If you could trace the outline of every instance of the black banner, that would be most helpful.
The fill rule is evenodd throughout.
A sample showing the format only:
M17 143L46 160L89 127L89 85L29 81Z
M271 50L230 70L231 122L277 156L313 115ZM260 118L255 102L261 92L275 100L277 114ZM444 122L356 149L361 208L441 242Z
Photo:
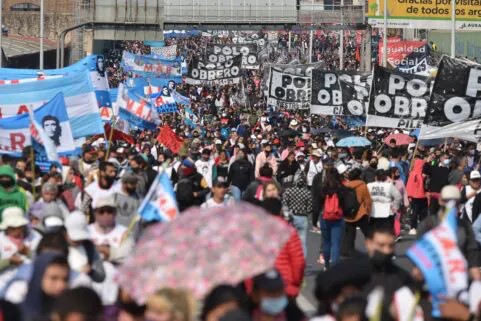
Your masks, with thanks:
M454 137L474 141L479 141L481 137L481 65L470 61L451 58L445 55L441 60L435 80L428 108L426 112L425 125L421 132L421 136L426 139L431 138Z
M397 67L398 70L405 73L411 73L426 72L429 67L428 63L428 59L430 52L430 48L427 43L416 50L407 55L401 62Z
M375 66L368 111L367 122L366 126L375 127L406 128L407 129L416 128L420 128L424 120L429 99L430 79L426 77L412 74L402 73L398 71L392 71L379 66Z
M224 63L229 60L230 60L239 55L242 55L242 67L246 69L259 69L259 63L257 49L257 44L229 44L225 45L211 44L207 44L207 50L205 60L204 58L205 63Z
M363 116L365 116L369 100L369 94L371 82L371 73L365 72L332 71L318 70L314 69L312 72L312 86L311 109L311 114L328 115Z
M205 63L196 59L192 59L189 65L187 74L184 81L188 84L197 85L221 85L236 84L240 82L241 76L241 70L242 56L239 55L223 63Z
M319 69L324 67L324 63L312 63L310 64L263 64L263 70L262 85L261 87L267 97L268 95L268 81L270 78L270 73L272 68L274 68L285 73L291 74L297 76L310 77L313 69Z
M302 109L308 109L310 104L311 90L311 78L309 77L296 76L271 67L269 86L268 104L282 108L285 108L293 110Z

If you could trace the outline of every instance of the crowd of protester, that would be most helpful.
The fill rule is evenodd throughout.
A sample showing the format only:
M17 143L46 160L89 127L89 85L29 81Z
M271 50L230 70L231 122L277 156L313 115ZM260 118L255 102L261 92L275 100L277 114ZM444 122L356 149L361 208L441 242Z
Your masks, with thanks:
M80 158L63 159L62 169L54 165L46 174L36 166L30 148L26 148L21 159L2 154L0 165L0 320L51 321L101 321L184 321L199 320L216 321L339 320L401 320L395 297L399 290L406 288L418 297L419 315L414 312L408 320L431 319L430 293L425 286L425 277L413 263L400 267L395 242L419 238L440 224L448 204L455 202L458 209L458 245L467 262L470 283L474 288L481 279L481 195L480 152L475 144L452 139L429 146L417 144L414 136L411 144L401 145L384 141L389 134L408 135L402 131L350 127L340 119L312 116L303 111L273 110L264 107L260 85L262 73L248 70L244 77L248 100L239 101L240 86L191 86L180 83L175 90L191 99L191 106L201 120L196 128L188 127L180 113L161 115L161 124L168 124L185 143L177 154L157 142L158 130L131 130L131 142L116 140L109 145L102 136L86 139ZM248 202L264 209L266 215L273 215L288 225L291 233L271 269L238 284L215 286L203 299L195 298L188 289L157 285L159 289L142 304L133 300L130 292L118 287L115 276L117 269L132 255L148 224L136 220L138 209L161 169L166 171L174 188L179 211L198 206L205 209L228 208L238 202ZM440 308L440 319L458 321L480 320L480 305L471 307L465 297L445 298ZM140 42L129 42L106 53L109 79L113 85L125 78L118 64L122 49L145 54L150 50ZM310 316L300 309L296 300L306 286L306 270L319 270L315 283L316 311ZM337 40L320 35L314 49L319 58L336 56ZM166 41L178 45L182 55L194 55L205 39L197 37ZM342 137L364 135L373 144L367 147L336 147ZM372 315L368 307L370 296L378 287L382 288L382 309ZM308 261L308 235L320 234L321 242L315 247L317 262ZM304 46L305 38L294 36L294 47ZM361 252L355 242L361 232L365 239ZM347 53L355 55L355 47L349 39ZM285 41L278 46L285 49Z

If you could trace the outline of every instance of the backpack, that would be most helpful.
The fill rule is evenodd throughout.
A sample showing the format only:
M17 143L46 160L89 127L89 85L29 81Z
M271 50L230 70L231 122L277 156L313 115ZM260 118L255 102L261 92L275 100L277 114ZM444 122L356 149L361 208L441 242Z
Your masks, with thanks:
M176 197L178 202L184 202L188 203L192 201L194 197L193 196L193 183L191 179L189 178L183 178L178 181L176 188Z
M347 187L343 189L342 193L342 197L343 201L341 207L342 205L342 210L345 217L349 219L354 218L356 215L360 207L360 204L358 200L354 189Z
M330 195L326 195L324 202L324 208L322 216L323 219L329 221L339 220L342 219L343 215L343 211L340 205L339 198L337 194L338 193L334 193Z

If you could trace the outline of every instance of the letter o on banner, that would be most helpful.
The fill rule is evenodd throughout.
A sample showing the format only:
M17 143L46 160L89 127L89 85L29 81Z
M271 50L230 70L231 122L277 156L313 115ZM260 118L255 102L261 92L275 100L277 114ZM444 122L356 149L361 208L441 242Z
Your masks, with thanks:
M452 97L445 102L444 109L444 113L447 119L453 122L461 122L466 120L470 117L471 111L471 107L469 103L464 99L460 97Z
M284 88L280 87L276 87L274 92L276 97L278 98L282 98L284 97L286 93Z
M377 112L381 113L385 113L389 112L392 106L392 102L389 96L385 94L381 94L377 96L376 95L374 102L374 106Z
M199 70L197 69L192 69L191 74L192 78L198 78L199 76Z
M349 111L352 115L358 116L362 116L364 113L363 103L359 101L353 100L352 100L348 102L347 107Z
M235 66L231 68L231 74L232 76L236 76L239 75L239 71L240 71L238 67L236 66Z
M247 58L247 63L250 64L256 64L257 61L257 57L254 55L249 55Z
M318 94L317 97L318 100L320 104L325 104L329 103L330 99L331 99L330 94L327 90L323 89L321 89Z
M410 95L415 97L419 97L425 94L427 90L427 86L425 82L419 79L413 79L413 80L407 82L407 90Z
M218 59L217 55L213 54L210 54L208 57L208 61L212 63L216 63Z

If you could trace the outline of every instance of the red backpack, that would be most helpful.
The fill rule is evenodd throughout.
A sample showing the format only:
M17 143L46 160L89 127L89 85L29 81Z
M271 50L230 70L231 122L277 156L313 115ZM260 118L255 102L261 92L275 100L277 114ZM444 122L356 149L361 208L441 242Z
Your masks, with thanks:
M343 218L343 212L339 202L339 199L337 193L334 193L330 195L326 195L324 203L324 209L322 217L325 220L330 221L339 220Z

